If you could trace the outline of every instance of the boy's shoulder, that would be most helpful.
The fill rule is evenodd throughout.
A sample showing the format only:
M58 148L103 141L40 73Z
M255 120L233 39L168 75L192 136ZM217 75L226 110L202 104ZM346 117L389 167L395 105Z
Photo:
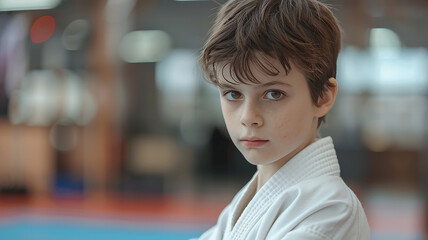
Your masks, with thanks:
M341 177L335 176L322 176L322 177L305 180L284 191L277 200L277 204L283 206L278 208L278 216L276 223L288 222L296 229L300 229L304 231L314 231L327 237L326 239L337 239L338 233L343 234L341 239L368 239L369 228L363 208L358 198L353 192L345 183ZM281 224L274 224L273 230L281 231ZM355 237L361 234L366 237ZM341 229L336 228L341 225ZM350 238L348 236L355 236Z
M349 188L340 176L333 176L328 175L322 176L316 178L308 179L298 183L292 187L287 191L290 195L294 195L298 198L302 198L311 199L318 201L330 201L332 200L347 203L351 202L356 197L352 190Z

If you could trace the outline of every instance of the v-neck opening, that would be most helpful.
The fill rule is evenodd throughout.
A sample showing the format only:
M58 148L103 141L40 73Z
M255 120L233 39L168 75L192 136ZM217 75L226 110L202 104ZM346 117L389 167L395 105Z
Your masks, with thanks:
M272 203L284 189L292 186L304 180L325 175L330 175L339 176L340 170L337 160L337 157L330 136L316 141L297 154L283 166L256 192L258 171L244 188L240 197L238 197L234 212L232 213L230 225L230 234L231 239L244 239L251 230L254 225L264 214Z
M258 175L257 171L255 174L248 184L242 196L239 200L237 204L236 210L234 211L232 219L232 229L235 227L238 221L242 216L247 207L254 198L257 193L256 191L257 185L257 181Z

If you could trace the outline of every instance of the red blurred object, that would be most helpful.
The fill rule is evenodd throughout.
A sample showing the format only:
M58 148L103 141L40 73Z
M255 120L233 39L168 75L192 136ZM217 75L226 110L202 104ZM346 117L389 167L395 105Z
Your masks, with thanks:
M31 29L30 33L31 39L33 43L41 43L46 41L51 37L55 30L55 21L53 17L51 16L46 15L39 18L33 23Z

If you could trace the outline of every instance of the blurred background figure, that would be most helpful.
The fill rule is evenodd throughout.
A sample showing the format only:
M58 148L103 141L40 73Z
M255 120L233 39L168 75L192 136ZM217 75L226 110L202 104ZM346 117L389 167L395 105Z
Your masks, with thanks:
M0 0L0 239L28 239L32 236L42 236L46 239L84 239L90 235L108 239L184 239L196 237L214 223L220 212L233 196L253 175L256 168L247 163L228 137L221 113L217 90L203 81L197 60L217 9L226 0L93 0L22 0L18 1ZM331 135L334 139L344 178L363 202L372 230L372 240L412 240L427 239L428 145L428 2L415 0L406 1L392 0L325 0L331 5L343 28L343 48L338 61L339 96L335 106L327 117L327 124L321 128L321 135Z

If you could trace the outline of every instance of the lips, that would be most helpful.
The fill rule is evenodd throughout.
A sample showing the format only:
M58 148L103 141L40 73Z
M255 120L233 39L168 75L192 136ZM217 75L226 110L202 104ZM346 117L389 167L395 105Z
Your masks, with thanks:
M266 144L270 140L265 140L257 138L252 137L250 138L244 138L239 141L245 146L248 147L260 147Z

